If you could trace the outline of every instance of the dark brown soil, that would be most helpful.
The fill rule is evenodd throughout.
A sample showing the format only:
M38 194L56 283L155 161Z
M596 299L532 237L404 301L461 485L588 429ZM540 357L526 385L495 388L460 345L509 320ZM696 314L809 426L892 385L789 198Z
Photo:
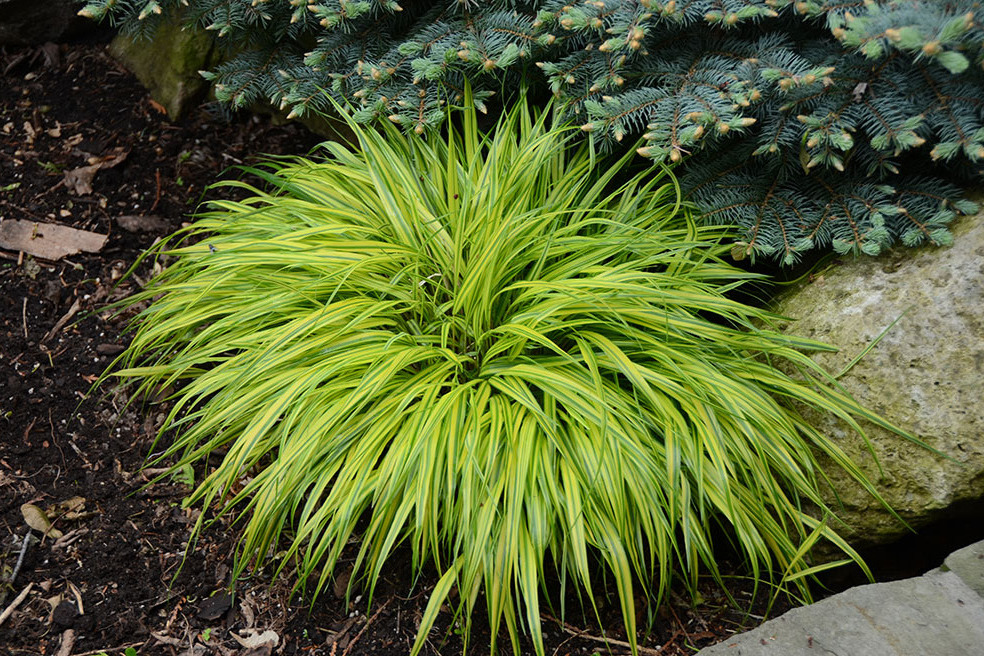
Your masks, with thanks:
M407 654L435 578L413 579L405 558L395 558L369 606L366 597L357 595L349 606L329 589L314 604L290 593L290 571L272 580L269 567L233 584L229 579L236 534L226 525L214 526L193 545L186 544L197 512L180 508L188 487L171 480L148 487L141 467L150 451L162 408L126 407L126 399L108 389L91 394L91 385L126 344L124 320L105 310L106 304L125 296L152 274L149 263L140 264L131 278L122 278L144 249L182 224L210 184L229 166L249 162L262 153L305 153L320 139L293 125L278 126L255 116L228 121L202 110L180 125L169 123L138 83L95 43L0 52L0 217L64 225L110 235L101 252L48 261L0 250L0 583L0 612L29 590L0 626L0 654L157 654L203 656L207 654L264 656L270 648L249 649L233 637L273 630L278 640L274 653L342 656L361 654ZM709 584L698 606L677 595L657 613L652 631L638 637L646 648L665 655L687 654L738 631L746 615ZM544 626L548 654L627 653L615 603L599 598L598 607L610 634L580 613L569 611L566 625L548 618ZM52 509L46 513L65 536L57 540L27 527L22 506L30 503L43 510L76 497L75 515ZM424 653L461 654L461 643L449 613L443 613ZM90 194L66 182L65 174L99 161L113 164L96 171ZM468 653L488 654L489 630L479 615ZM748 605L748 586L739 581L732 592Z

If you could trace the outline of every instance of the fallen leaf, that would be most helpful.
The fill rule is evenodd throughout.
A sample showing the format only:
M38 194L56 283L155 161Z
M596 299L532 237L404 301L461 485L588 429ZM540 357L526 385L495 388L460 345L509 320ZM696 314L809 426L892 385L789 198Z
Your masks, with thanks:
M64 172L64 178L62 182L69 192L78 195L87 195L93 193L92 182L97 172L102 169L115 167L126 159L128 152L117 146L110 154L88 159L89 165L70 170Z
M53 528L50 521L44 511L38 507L30 503L26 503L21 506L21 511L25 521L29 527L42 533L46 536L56 539L60 538L63 534L60 530Z
M45 58L45 67L49 67L56 68L60 67L61 62L60 55L59 46L52 42L45 42L40 48Z
M267 643L255 648L243 649L237 656L271 656L272 652L272 646L268 643Z
M209 649L204 645L198 644L194 644L189 648L184 651L179 653L178 656L204 656Z
M22 251L34 256L50 260L56 260L81 252L97 252L102 249L108 239L107 235L76 229L61 225L21 220L8 220L0 222L0 247L14 251Z
M161 643L166 644L172 646L179 646L185 643L182 639L169 636L165 635L161 633L152 631L150 634L154 639Z
M226 592L221 592L213 596L204 599L198 604L197 617L204 620L214 620L219 618L227 612L231 606L232 602L232 596Z
M243 618L245 626L248 628L252 628L255 622L254 601L248 596L244 595L242 602L240 604L240 613Z
M349 585L353 571L353 567L348 567L337 576L333 584L333 593L336 598L340 599L345 598L348 591Z
M244 631L251 635L246 636L242 636L230 631L230 635L243 647L247 649L254 649L269 645L273 648L279 644L279 635L273 630L267 630L260 632L255 629L245 629Z
M97 515L96 511L85 512L86 499L80 496L76 496L51 506L47 510L47 515L58 519L75 520L84 519Z

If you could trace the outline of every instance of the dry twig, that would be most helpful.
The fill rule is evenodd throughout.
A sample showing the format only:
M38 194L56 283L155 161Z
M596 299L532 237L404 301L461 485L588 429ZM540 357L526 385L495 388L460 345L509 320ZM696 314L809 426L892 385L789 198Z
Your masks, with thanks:
M68 311L58 321L46 335L42 338L41 342L44 343L48 341L58 333L81 308L81 304L79 299L76 299ZM25 335L26 333L26 323L25 325Z
M10 616L14 611L27 596L33 588L34 582L30 582L3 612L0 616L0 625L2 625Z
M390 597L386 602L379 607L373 615L368 618L366 622L357 634L355 635L342 652L342 656L347 656L352 648L359 640L363 635L371 624L389 604L393 601L394 597Z
M592 635L583 630L573 626L557 618L545 613L541 613L543 617L553 621L559 625L563 630L577 638L581 638L606 644L608 646L616 646L631 650L632 645L628 642L606 637ZM653 656L661 656L661 649L657 649L641 646L637 646L638 653Z
M69 628L62 633L61 643L59 649L54 656L70 656L75 643L75 633L73 629Z
M106 653L110 654L111 653L122 652L131 647L135 647L138 651L145 645L147 641L140 642L136 642L128 643L108 648L102 648L73 655L76 656L95 656L99 654Z

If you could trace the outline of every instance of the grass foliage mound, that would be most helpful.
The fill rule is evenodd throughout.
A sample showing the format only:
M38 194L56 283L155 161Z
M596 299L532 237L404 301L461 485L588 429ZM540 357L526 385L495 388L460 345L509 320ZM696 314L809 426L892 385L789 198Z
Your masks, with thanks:
M861 478L858 469L796 413L796 404L877 422L800 352L825 346L754 327L769 315L727 297L753 276L724 262L723 228L696 226L669 173L628 172L629 157L604 163L571 142L572 131L520 106L502 119L491 137L478 133L473 109L446 135L425 139L389 127L382 135L353 124L359 148L326 143L326 159L278 161L257 169L273 191L251 188L247 200L215 202L167 253L175 260L134 302L151 301L136 321L134 339L115 373L148 393L174 384L176 402L164 429L179 429L165 456L180 465L207 460L208 472L189 501L240 516L242 535L237 574L285 537L289 548L281 564L296 563L300 584L323 588L351 537L360 544L353 582L374 584L397 545L409 544L415 568L435 567L441 576L424 617L417 650L444 602L453 598L466 634L472 609L486 606L494 634L504 623L513 642L525 631L541 652L539 602L548 570L591 598L606 584L617 590L630 640L635 640L634 589L658 604L674 576L692 587L700 573L716 574L712 529L721 525L758 575L801 586L813 571L802 556L817 539L830 540L854 560L856 556L826 523L803 513L803 500L819 506L816 449ZM775 366L779 360L800 373L794 379Z

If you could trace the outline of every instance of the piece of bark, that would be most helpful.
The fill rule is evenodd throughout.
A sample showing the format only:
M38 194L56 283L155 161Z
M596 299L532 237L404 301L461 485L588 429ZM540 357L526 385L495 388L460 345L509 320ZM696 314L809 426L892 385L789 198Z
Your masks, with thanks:
M82 252L98 252L103 248L109 235L80 230L56 224L8 219L0 223L0 248L24 252L34 256L53 261Z
M116 217L115 222L122 228L130 232L160 232L167 231L168 227L168 223L161 217L152 215L125 215Z

